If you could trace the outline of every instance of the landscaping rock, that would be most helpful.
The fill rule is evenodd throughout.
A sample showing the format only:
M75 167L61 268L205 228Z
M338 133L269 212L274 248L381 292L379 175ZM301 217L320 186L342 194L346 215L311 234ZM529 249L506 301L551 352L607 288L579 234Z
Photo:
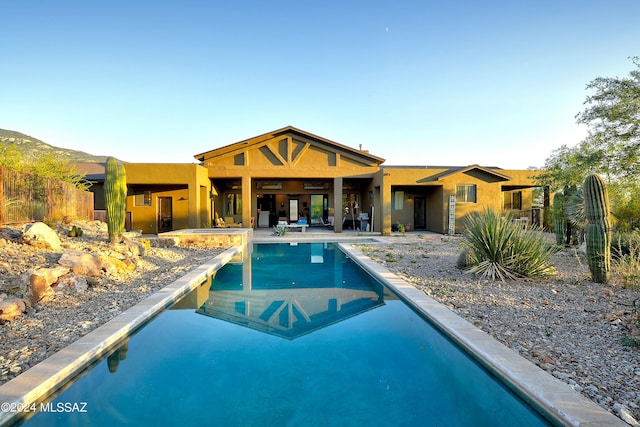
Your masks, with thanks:
M624 421L631 426L635 427L639 427L640 423L633 417L628 409L622 405L618 404L613 406L615 407L613 408L617 409L617 413L620 418Z
M26 293L32 305L42 300L49 301L52 297L51 285L55 283L61 275L65 274L69 271L68 268L61 266L57 266L52 268L44 268L36 270L32 270L28 273L29 277L28 287Z
M37 222L27 226L22 236L22 241L25 243L35 247L57 251L61 249L61 242L56 232L42 222Z
M36 270L32 270L31 275L32 277L36 276L42 279L46 284L50 286L54 284L58 279L60 277L68 273L70 268L60 265L55 266L46 268L41 268Z
M0 320L3 321L13 320L18 317L22 315L26 310L27 305L24 300L16 298L8 298L0 301Z
M179 246L180 242L179 238L175 237L164 237L162 238L158 238L153 241L152 240L152 245L156 247L174 247Z
M122 255L118 257L104 254L101 254L100 259L102 264L102 268L107 272L111 274L122 274L134 271L136 265L130 260Z
M144 256L145 250L145 246L141 243L130 239L126 237L123 237L123 243L127 246L128 252L135 256Z
M74 274L98 277L102 270L102 263L99 256L92 254L76 251L71 251L69 250L64 252L58 263L63 266L69 268Z
M74 273L69 273L60 277L57 282L55 286L55 290L58 291L69 292L73 293L82 292L86 291L89 287L87 279L85 276L81 276Z

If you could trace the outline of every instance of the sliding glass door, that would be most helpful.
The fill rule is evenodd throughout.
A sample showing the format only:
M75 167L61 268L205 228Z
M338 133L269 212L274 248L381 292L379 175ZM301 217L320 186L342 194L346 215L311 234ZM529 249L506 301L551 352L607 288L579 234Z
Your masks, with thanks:
M328 211L328 196L320 194L321 195L310 195L310 201L311 225L323 225L323 219L326 220Z

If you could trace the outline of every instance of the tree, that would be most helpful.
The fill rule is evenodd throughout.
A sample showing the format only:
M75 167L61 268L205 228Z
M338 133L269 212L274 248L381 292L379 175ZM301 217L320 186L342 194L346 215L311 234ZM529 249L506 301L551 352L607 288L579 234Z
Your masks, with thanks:
M586 142L590 145L590 154L602 165L606 165L610 175L616 178L637 177L640 173L639 153L640 143L640 60L637 56L631 59L636 67L626 78L607 78L599 77L587 84L587 89L595 91L593 95L587 97L585 110L576 116L578 123L586 124L590 129Z
M631 203L638 187L637 181L640 176L640 58L636 57L630 59L636 67L627 77L598 77L587 84L587 90L592 92L586 98L584 111L576 115L577 122L589 126L588 136L575 147L562 146L553 152L545 161L542 174L538 178L541 185L547 185L553 190L580 185L588 175L595 174L601 175L609 188L612 209L618 220L627 221L626 215L640 216L640 210L630 211L638 203Z
M85 176L77 171L75 165L70 164L64 159L59 158L52 152L44 152L33 158L29 158L19 147L13 144L0 145L0 166L20 171L34 174L43 178L49 178L71 183L83 190L87 190L92 184L85 180Z

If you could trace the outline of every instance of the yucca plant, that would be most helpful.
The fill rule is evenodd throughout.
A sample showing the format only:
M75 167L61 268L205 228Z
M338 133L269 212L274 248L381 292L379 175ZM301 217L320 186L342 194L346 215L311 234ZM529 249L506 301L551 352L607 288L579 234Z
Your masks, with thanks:
M542 277L554 274L555 270L551 264L551 257L555 251L555 247L546 242L541 232L536 227L524 229L514 222L512 216L499 214L490 209L485 209L482 214L471 214L465 218L466 228L463 235L464 239L463 244L465 255L466 272L480 275L483 278L493 280L499 279L503 280L527 277Z

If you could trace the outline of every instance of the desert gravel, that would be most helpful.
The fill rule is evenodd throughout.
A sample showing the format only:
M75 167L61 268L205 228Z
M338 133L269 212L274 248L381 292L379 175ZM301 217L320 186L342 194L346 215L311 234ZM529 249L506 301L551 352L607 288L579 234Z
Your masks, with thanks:
M637 333L638 318L633 302L640 297L640 292L618 286L591 283L587 262L574 247L561 249L554 257L553 262L557 272L555 277L539 280L497 282L483 281L471 275L465 274L455 266L461 250L461 237L414 233L410 235L384 238L384 242L358 246L363 252L495 338L554 376L564 381L587 397L618 416L625 413L637 419L640 415L640 348L624 345L624 339Z
M363 252L509 347L616 415L629 415L640 419L640 348L624 345L624 337L633 334L638 321L633 302L640 296L638 292L617 286L590 283L588 268L582 256L573 248L564 248L553 257L557 273L552 279L499 282L480 281L456 268L462 238L432 234L408 234L380 238L380 242L358 245ZM92 282L86 291L77 293L57 292L51 301L34 305L22 316L12 321L0 323L0 385L124 311L152 293L218 254L222 249L183 247L151 247L139 261L135 271L127 275L106 275ZM6 228L0 230L0 298L8 296L6 290L30 268L55 265L61 254L25 246L18 241L19 230ZM93 227L82 238L68 239L61 234L64 248L98 252L107 245L105 230Z

